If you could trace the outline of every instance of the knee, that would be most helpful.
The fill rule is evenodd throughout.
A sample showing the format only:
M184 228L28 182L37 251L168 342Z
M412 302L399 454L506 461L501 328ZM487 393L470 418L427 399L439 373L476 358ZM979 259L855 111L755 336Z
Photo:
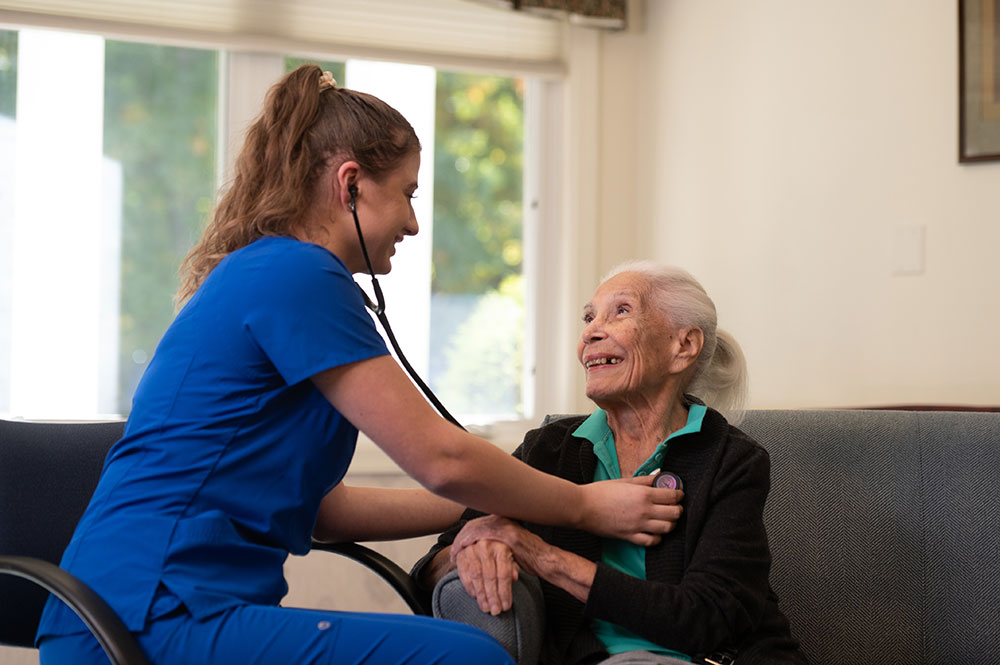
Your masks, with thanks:
M442 650L436 663L443 665L468 665L472 663L479 665L515 665L513 658L502 645L487 632L475 626L448 620L439 620L440 629L444 632L435 642Z
M434 591L432 605L435 617L460 622L481 629L494 639L519 665L533 665L538 661L544 630L544 602L539 580L534 576L522 575L512 588L514 602L510 611L494 616L480 610L476 601L466 593L457 573L453 572L440 581Z

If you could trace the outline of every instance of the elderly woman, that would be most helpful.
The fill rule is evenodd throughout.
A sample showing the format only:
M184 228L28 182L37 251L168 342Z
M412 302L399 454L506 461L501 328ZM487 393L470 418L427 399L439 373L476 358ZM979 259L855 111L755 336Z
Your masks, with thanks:
M464 587L483 611L496 615L512 606L511 585L522 571L541 577L545 606L545 631L540 659L545 665L580 665L594 663L674 663L678 661L756 663L805 663L769 584L770 555L762 515L769 488L769 460L767 452L719 413L741 407L746 387L746 364L736 340L717 328L715 306L699 283L685 271L639 261L616 268L601 284L585 307L577 354L586 374L586 395L599 406L589 417L562 418L530 432L514 454L534 467L581 484L669 471L678 479L676 523L667 535L654 537L644 546L564 528L512 521L469 511L414 568L417 579L430 588L456 567Z

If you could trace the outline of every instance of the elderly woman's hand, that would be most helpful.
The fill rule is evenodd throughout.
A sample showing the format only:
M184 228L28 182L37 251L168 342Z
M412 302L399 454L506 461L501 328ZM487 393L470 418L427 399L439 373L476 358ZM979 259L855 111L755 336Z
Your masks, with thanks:
M469 521L458 534L451 550L451 558L457 567L459 576L468 594L477 600L481 610L496 615L511 608L512 601L511 585L518 577L518 568L515 562L512 546L503 541L508 539L515 540L512 530L522 528L505 518L490 515Z
M459 574L469 594L476 597L483 611L490 611L495 614L510 607L511 602L510 585L517 577L518 568L539 577L568 592L582 602L586 602L596 571L596 565L583 557L550 545L533 532L506 518L492 515L469 521L456 538L451 550L451 558L459 567Z
M476 600L481 610L495 616L504 611L509 610L512 604L512 583L518 578L518 571L511 548L502 542L491 540L479 540L460 551L455 557L455 561L460 579L467 593Z

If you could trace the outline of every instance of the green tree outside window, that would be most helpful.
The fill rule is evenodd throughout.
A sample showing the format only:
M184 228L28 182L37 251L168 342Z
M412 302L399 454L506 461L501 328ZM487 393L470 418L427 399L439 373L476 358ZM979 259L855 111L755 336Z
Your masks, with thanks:
M0 30L0 115L15 117L16 107L17 63L17 53L18 35L16 31L8 31Z
M521 393L523 366L524 308L522 276L523 118L523 81L519 79L438 71L436 98L434 213L434 235L432 243L432 341L430 383L453 412L468 416L509 417L524 414Z
M216 189L216 165L218 86L218 53L214 51L115 41L106 41L104 150L107 157L121 162L123 177L120 332L120 413L129 413L131 396L159 340L174 316L173 296L178 286L178 266L195 242L212 208Z

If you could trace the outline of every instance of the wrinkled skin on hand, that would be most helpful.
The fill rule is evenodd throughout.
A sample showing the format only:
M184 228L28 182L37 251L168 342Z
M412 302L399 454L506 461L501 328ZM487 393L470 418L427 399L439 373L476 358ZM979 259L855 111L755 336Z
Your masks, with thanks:
M551 547L537 536L509 519L493 515L489 515L469 521L458 534L451 550L451 558L458 568L459 576L467 592L476 599L481 610L496 615L511 608L512 600L511 584L518 579L519 570L523 568L527 572L539 575L538 563Z

